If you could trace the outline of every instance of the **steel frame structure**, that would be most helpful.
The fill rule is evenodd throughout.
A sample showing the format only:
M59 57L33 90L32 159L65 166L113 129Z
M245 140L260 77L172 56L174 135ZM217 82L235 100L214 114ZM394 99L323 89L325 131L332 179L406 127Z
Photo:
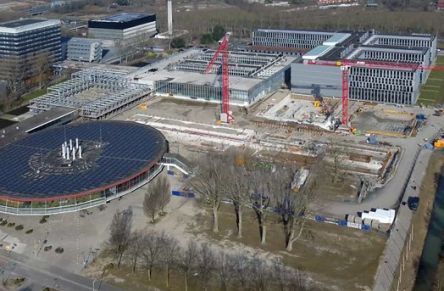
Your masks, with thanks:
M138 84L131 83L129 79L122 72L97 70L98 69L87 69L72 74L72 79L49 88L48 93L33 100L29 106L31 110L37 113L48 110L53 107L64 107L80 110L80 116L87 118L99 119L116 112L140 100L151 93L147 86ZM93 96L96 98L78 98L79 93L92 89L97 88L105 91L107 93L100 96Z

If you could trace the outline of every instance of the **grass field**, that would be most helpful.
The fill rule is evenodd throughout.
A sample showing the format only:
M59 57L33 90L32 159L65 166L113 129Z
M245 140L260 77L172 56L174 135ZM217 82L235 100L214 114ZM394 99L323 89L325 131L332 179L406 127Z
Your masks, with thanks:
M421 94L417 104L427 105L444 104L444 70L438 71L432 71L425 85L421 89ZM436 65L439 66L444 66L444 56L439 56Z

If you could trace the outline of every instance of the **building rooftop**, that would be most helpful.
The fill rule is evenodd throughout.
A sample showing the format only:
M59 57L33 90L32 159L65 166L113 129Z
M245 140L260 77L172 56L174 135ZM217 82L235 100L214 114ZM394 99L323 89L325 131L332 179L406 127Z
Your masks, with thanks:
M71 38L68 42L68 44L87 44L100 43L101 41L97 39L85 38Z
M54 25L59 25L61 24L60 20L55 20L35 19L21 19L17 20L0 23L0 32L7 33L18 33L26 31L38 29Z
M290 30L292 29L287 30L283 29L264 29L260 28L262 29L258 29L255 31L268 32L273 32L292 33L301 33L320 34L332 34L330 35L336 34L333 32L324 31L306 30L301 29L295 30Z
M215 87L221 87L221 78L213 73L205 74L198 72L185 71L172 69L178 64L184 61L197 58L207 52L196 49L190 49L167 58L139 69L138 71L128 76L140 84L146 84L153 86L155 81L165 81L198 85L207 85ZM274 57L276 61L267 63L262 65L262 69L258 69L254 75L248 77L236 76L230 75L230 88L236 90L248 90L261 82L272 74L291 64L296 59L292 57L281 58L276 54L257 54L258 62L260 62L261 57L269 58ZM244 54L254 58L255 54L251 53L231 51L233 57L239 57ZM239 67L246 65L239 61Z
M2 27L11 28L15 28L23 26L32 24L46 21L47 20L37 19L18 19L20 20L16 20L7 22L0 23L1 28Z
M339 44L346 40L353 35L349 33L334 33L330 38L323 42L323 45L330 46Z
M303 57L304 60L314 60L324 55L331 50L334 49L334 46L328 45L320 45L316 47L304 54Z
M125 12L121 13L110 16L105 17L101 19L95 20L93 21L107 22L111 22L120 23L127 22L135 20L148 16L153 15L153 13L144 14L142 13L128 13Z

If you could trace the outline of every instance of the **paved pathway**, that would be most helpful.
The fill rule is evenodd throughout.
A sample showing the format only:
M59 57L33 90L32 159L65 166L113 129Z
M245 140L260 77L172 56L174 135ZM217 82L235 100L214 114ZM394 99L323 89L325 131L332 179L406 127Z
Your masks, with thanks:
M11 276L13 274L24 277L31 281L41 286L45 286L65 291L72 291L93 290L93 283L95 283L94 290L119 291L120 289L102 282L101 285L99 281L68 272L58 267L50 265L44 262L29 258L25 256L10 252L0 250L0 268L3 272L4 275ZM100 289L98 288L100 284Z
M393 226L382 257L377 271L373 291L381 291L390 290L396 272L400 261L400 258L408 236L413 215L413 212L405 205L400 205L396 219ZM412 188L416 185L416 189L420 189L421 182L425 175L428 163L433 152L429 150L422 150L419 155L418 162L415 166L411 175L403 196L402 201L406 203L409 196L418 196L417 190Z

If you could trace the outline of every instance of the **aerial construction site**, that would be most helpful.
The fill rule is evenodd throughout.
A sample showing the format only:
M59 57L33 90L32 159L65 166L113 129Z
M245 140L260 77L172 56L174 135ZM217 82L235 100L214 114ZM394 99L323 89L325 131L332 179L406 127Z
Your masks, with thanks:
M284 252L265 247L265 219L260 221L261 245L249 242L249 235L232 238L233 230L210 235L210 239L230 240L237 247L260 248L291 261L324 289L331 284L338 290L366 289L391 290L398 272L402 253L411 236L411 223L417 204L409 203L418 197L422 178L433 150L444 147L442 110L420 106L421 89L435 71L444 70L437 62L436 36L423 34L392 35L370 31L343 32L291 30L255 29L248 44L236 43L231 33L227 33L211 47L192 47L171 51L147 65L138 67L90 63L72 73L68 80L49 87L45 94L30 101L30 118L3 130L0 142L4 162L0 162L0 169L9 179L0 186L0 213L18 216L65 214L99 207L119 207L130 201L140 213L147 213L143 195L127 195L146 186L166 169L173 187L167 191L182 199L157 218L153 217L150 227L159 231L164 220L175 224L166 228L173 233L179 229L189 237L195 231L200 239L208 239L205 232L208 204L201 208L185 203L195 198L200 203L205 200L195 183L205 166L222 155L227 170L237 166L247 168L249 158L256 161L257 173L265 169L269 177L245 171L243 179L273 178L279 183L282 171L291 169L291 195L308 197L298 212L287 210L276 202L279 197L264 197L248 188L247 221L270 212L270 241L283 234L272 228L290 216L304 221L297 239L291 233ZM345 260L343 265L336 267L334 274L352 273L360 263L371 278L352 275L343 283L326 270L318 270L303 255L312 257L337 256ZM224 212L231 203L240 211L229 194L211 205L215 223L218 211ZM359 258L361 242L377 255ZM221 217L222 223L240 218L231 214ZM169 32L161 37L172 37L172 21L169 17ZM10 152L20 156L20 164L10 158ZM305 254L310 240L316 247ZM13 183L13 175L20 176L21 183ZM313 275L317 270L321 273L319 283ZM294 254L289 242L297 240ZM36 188L32 193L25 189L28 184ZM194 219L190 225L179 225L188 219ZM233 163L227 161L232 153L235 157ZM314 229L304 230L305 223ZM350 250L343 250L349 241ZM354 252L349 259L347 251ZM331 243L339 244L329 249ZM62 126L46 129L57 124Z

